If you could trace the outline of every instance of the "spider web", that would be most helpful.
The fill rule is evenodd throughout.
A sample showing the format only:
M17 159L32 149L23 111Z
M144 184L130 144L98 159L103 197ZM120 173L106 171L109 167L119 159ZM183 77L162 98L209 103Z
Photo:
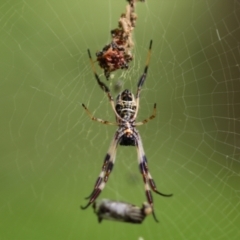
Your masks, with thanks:
M0 3L1 19L0 57L1 65L1 192L0 225L1 239L178 239L239 239L240 209L240 90L239 50L240 38L240 5L238 0L196 0L149 1L137 4L136 11L138 15L137 25L134 31L134 58L129 71L114 73L113 79L107 82L101 70L97 68L102 80L110 86L113 96L117 96L115 85L130 89L135 93L137 81L143 70L146 59L149 42L153 38L153 47L148 76L141 94L138 121L151 115L153 104L157 102L157 118L139 128L151 173L160 191L174 194L173 198L164 198L154 194L155 211L161 223L155 223L151 215L139 226L104 221L99 225L91 207L83 212L78 207L87 203L84 197L89 194L100 171L103 160L116 128L91 121L81 106L83 102L95 116L105 120L114 121L114 115L106 96L96 84L88 58L86 49L90 48L93 54L110 41L110 30L116 27L119 16L125 9L126 2L105 0L88 3L82 0L76 1L45 1L13 0ZM138 170L136 150L132 147L119 147L115 166L106 187L99 197L130 202L139 206L146 201L142 179Z

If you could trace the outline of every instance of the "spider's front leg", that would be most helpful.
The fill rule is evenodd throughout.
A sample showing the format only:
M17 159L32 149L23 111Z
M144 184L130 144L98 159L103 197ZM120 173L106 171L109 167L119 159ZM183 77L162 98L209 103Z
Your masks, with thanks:
M147 199L149 204L151 205L152 209L153 216L156 222L158 222L158 221L154 212L153 207L153 198L152 196L151 189L158 194L165 197L170 197L174 194L165 194L158 191L155 183L149 171L147 164L147 159L143 148L141 139L139 134L137 133L136 132L137 146L138 159L140 171L143 177L143 179L145 186L145 190Z
M90 199L87 205L83 207L82 205L81 208L81 209L85 209L93 203L97 198L100 194L103 189L104 189L105 185L108 180L110 174L113 168L115 160L116 155L116 151L118 140L118 133L116 133L114 138L111 143L108 151L105 157L104 162L102 166L102 170L99 175L94 186L94 188L92 192L86 199Z

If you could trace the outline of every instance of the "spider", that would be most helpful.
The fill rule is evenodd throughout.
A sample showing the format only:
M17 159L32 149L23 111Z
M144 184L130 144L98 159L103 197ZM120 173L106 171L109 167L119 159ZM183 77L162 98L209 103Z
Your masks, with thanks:
M119 126L113 138L103 163L101 171L95 183L93 191L86 199L90 199L86 206L81 206L82 209L85 209L95 201L105 186L107 182L114 165L116 155L116 151L118 144L125 146L135 146L137 150L139 168L143 178L147 200L151 207L154 219L158 221L153 210L153 197L150 189L161 196L168 197L172 196L172 194L165 194L158 191L147 165L147 160L140 135L135 127L142 125L155 118L156 114L156 103L154 104L153 113L150 117L140 122L135 122L139 108L139 98L141 89L146 79L151 52L152 45L152 41L151 39L149 47L146 64L143 73L138 82L136 96L127 89L122 92L117 96L115 104L109 89L100 79L95 69L90 50L88 50L88 53L91 64L97 83L106 94L109 100L116 117L116 122L110 122L94 117L84 104L82 105L86 112L92 120L108 125L112 125Z

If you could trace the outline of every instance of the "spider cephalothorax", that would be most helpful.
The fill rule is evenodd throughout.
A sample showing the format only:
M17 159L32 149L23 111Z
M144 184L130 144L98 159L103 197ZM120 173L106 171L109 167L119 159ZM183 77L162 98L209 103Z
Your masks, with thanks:
M142 141L140 135L135 127L142 125L146 123L155 117L156 113L156 104L154 104L154 108L153 113L150 117L140 122L135 122L137 115L139 107L139 100L141 88L145 81L147 75L148 67L150 56L152 41L150 41L149 52L146 65L143 73L138 82L136 96L127 89L120 93L117 98L115 104L109 89L100 79L94 67L94 64L89 49L88 52L89 56L92 66L93 71L98 84L107 95L113 110L115 114L116 120L114 123L97 118L94 117L86 107L83 103L82 105L92 120L97 121L103 124L119 126L113 138L107 153L105 157L104 162L102 166L102 170L99 175L97 179L92 192L87 198L89 201L85 207L80 207L85 210L89 205L93 203L99 195L105 186L114 165L116 154L116 150L118 145L129 146L135 146L137 150L138 156L138 161L140 172L142 175L145 188L145 191L148 202L152 209L152 212L155 219L157 221L156 217L153 210L153 200L150 188L156 193L163 196L168 197L172 196L172 194L164 194L158 191L156 187L155 183L150 173L148 168L147 159L143 148Z

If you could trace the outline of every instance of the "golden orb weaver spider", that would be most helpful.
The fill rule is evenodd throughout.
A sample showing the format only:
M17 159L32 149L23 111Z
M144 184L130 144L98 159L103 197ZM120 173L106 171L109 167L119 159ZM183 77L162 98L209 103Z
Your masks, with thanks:
M85 209L96 200L99 195L104 188L107 182L114 165L116 154L117 145L119 144L125 146L136 146L138 155L138 163L145 187L145 191L148 202L152 208L153 217L157 221L153 208L153 199L152 194L150 188L156 193L162 196L167 197L173 196L170 194L165 194L158 191L156 187L155 183L148 169L147 160L143 147L141 137L135 127L145 124L156 116L156 102L154 105L153 114L148 118L140 122L135 122L139 108L139 98L141 89L146 79L151 52L152 45L152 41L151 39L149 47L146 64L143 73L138 82L136 97L127 89L122 92L116 97L116 105L112 96L109 89L100 79L95 69L91 54L89 49L88 53L92 68L93 71L98 84L106 94L109 100L116 117L116 122L111 122L107 121L94 117L84 104L82 105L86 112L92 120L99 122L103 124L119 126L111 143L107 153L104 160L101 171L97 179L92 192L86 199L90 199L86 206L81 206L82 209Z

